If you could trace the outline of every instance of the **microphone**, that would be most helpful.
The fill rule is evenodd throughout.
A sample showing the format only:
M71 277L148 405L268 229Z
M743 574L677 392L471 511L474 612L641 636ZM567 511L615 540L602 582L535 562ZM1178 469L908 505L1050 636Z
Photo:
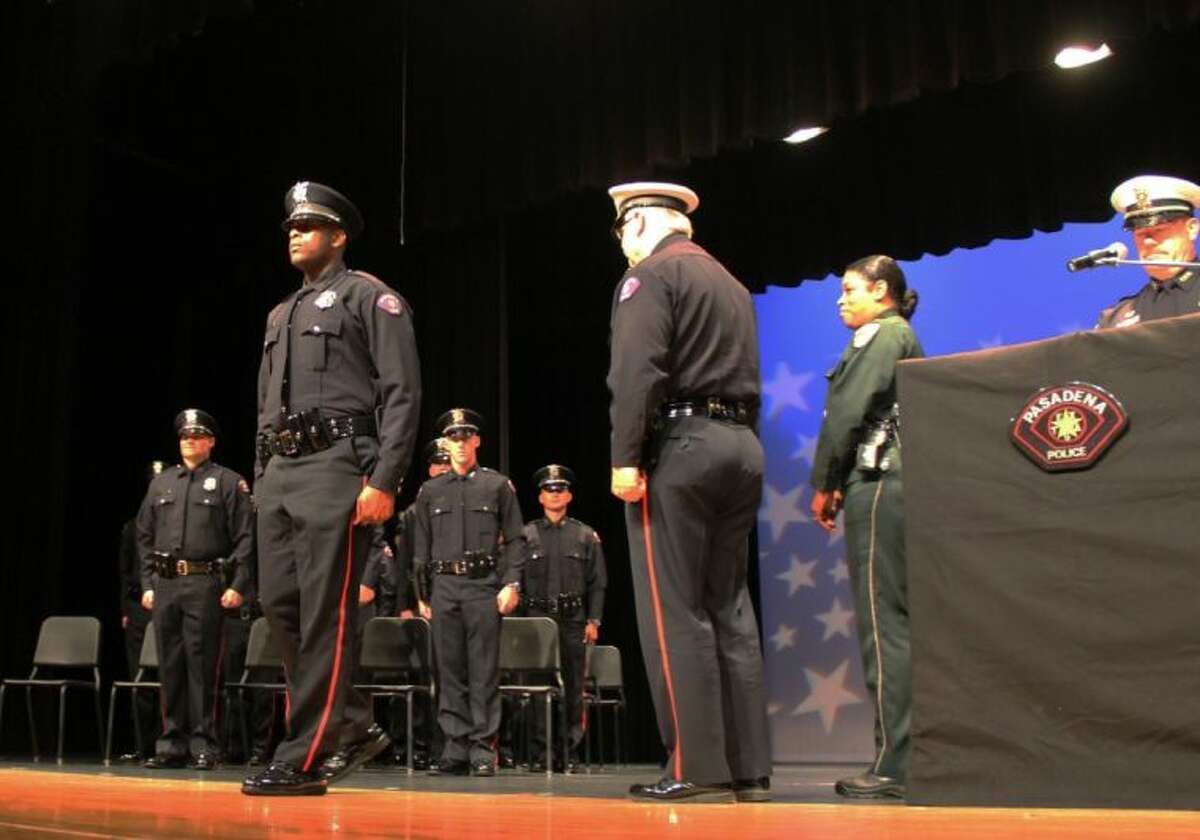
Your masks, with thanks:
M1124 260L1128 254L1128 248L1124 243L1114 242L1105 248L1091 251L1084 255L1068 260L1066 264L1068 271L1073 272L1083 269L1087 269L1102 265L1110 265L1113 261Z

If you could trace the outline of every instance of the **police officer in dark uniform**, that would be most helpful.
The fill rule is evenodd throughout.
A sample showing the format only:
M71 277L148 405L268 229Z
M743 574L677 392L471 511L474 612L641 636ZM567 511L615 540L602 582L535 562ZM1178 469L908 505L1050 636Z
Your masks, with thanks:
M419 416L420 374L411 311L398 294L371 275L347 269L342 259L347 245L364 228L359 210L335 189L303 181L286 193L284 223L291 263L304 274L304 283L269 313L260 371L257 482L259 565L262 604L285 664L289 698L288 736L277 746L271 766L243 783L244 794L317 794L388 747L388 736L373 723L368 700L352 687L352 671L358 612L355 607L372 527L388 520L394 513L394 494L409 463Z
M875 708L876 758L868 770L835 784L840 795L866 798L904 795L908 760L911 693L909 634L896 367L899 360L923 357L923 350L908 322L916 307L917 294L908 288L902 269L889 257L876 255L855 262L844 271L838 307L842 321L855 335L830 374L824 417L814 457L811 481L814 491L811 507L815 522L832 532L838 511L845 509L845 537L865 681Z
M1194 262L1196 258L1195 244L1200 224L1193 214L1200 201L1200 186L1179 178L1143 174L1124 182L1112 192L1111 203L1114 209L1125 214L1124 228L1131 231L1140 260ZM1102 328L1130 326L1145 321L1200 312L1200 272L1189 266L1143 266L1151 279L1142 289L1102 312L1097 326Z
M427 566L433 582L431 594L421 593L421 601L431 610L435 650L439 669L439 720L445 741L440 760L430 771L447 774L490 776L496 774L496 741L501 712L498 678L501 617L512 613L519 603L525 547L521 514L515 490L506 476L476 464L482 418L473 410L458 408L446 412L436 423L451 456L451 470L422 484L414 505L414 577L421 582Z
M360 624L364 624L370 617L388 617L396 615L397 577L396 558L384 526L378 526L372 531L371 544L359 589ZM361 636L361 625L359 631Z
M761 397L755 313L748 291L702 248L692 242L689 214L699 203L694 191L674 184L634 183L609 189L617 209L614 231L631 266L615 289L611 317L611 360L607 382L612 395L612 493L624 500L641 643L662 738L668 750L667 775L655 784L633 786L629 793L638 799L712 801L769 799L770 757L758 629L746 582L748 540L762 493L763 451L753 428Z
M566 699L569 752L567 771L571 771L578 762L577 751L584 735L583 696L587 645L598 640L607 582L605 561L599 535L589 526L567 515L575 479L573 471L563 465L551 464L537 470L533 478L545 516L526 525L527 558L524 571L523 598L526 615L550 617L558 623ZM533 772L544 772L545 739L545 716L535 715L535 753L530 768Z
M124 522L121 532L118 557L120 589L119 607L129 679L133 679L137 673L146 631L151 622L151 612L142 606L141 562L137 545L137 516ZM120 756L122 761L143 761L151 755L158 728L153 691L137 691L135 696L139 751ZM147 484L168 467L166 462L155 460L148 465L146 474Z
M141 559L142 605L153 610L159 661L163 732L145 766L154 769L188 766L201 770L214 770L218 763L219 745L215 728L219 652L221 647L222 608L242 605L254 548L254 521L248 486L242 476L211 461L210 456L219 431L211 415L196 409L185 409L174 419L183 464L165 470L152 481L137 517L137 540ZM231 572L233 581L226 588L222 577Z

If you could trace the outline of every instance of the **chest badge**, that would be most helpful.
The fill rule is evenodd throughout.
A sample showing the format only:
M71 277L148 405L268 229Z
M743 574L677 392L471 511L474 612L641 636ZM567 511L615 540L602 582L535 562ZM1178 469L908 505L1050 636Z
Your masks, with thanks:
M337 293L332 290L326 290L319 295L314 301L314 305L318 308L323 310L328 309L334 304L337 298Z
M205 491L212 491L216 489L217 485L217 481L215 477L209 475L204 481L202 486Z

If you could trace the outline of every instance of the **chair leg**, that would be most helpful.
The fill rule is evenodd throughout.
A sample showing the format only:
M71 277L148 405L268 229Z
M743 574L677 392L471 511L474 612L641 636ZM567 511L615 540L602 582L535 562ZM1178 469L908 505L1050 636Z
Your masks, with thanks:
M567 707L566 696L565 693L559 696L559 718L561 726L562 763L564 775L568 769L570 754L570 742L569 721L567 715Z
M60 688L59 697L59 717L56 763L60 766L63 764L64 730L65 732L65 700L67 687L65 685Z
M596 730L597 742L598 764L601 769L604 769L605 759L604 727L603 720L603 706L596 706Z
M414 771L414 756L413 707L414 696L412 690L404 694L406 710L406 765L407 775L412 775Z
M545 771L547 778L552 777L553 769L553 741L554 743L552 724L551 697L549 691L543 694L545 701L545 761L546 769Z
M116 686L112 686L110 693L110 700L108 720L103 756L103 766L107 767L111 766L111 755L113 727L113 719L115 712L117 694L118 690ZM136 697L131 691L131 706L136 706Z
M107 739L106 736L107 731L104 724L101 700L99 686L97 685L94 692L94 700L97 723L97 730L99 747L103 757Z
M246 690L243 688L238 688L239 697L238 712L239 724L243 753L247 763L251 755L251 747L248 733L247 716L247 705ZM253 702L253 696L250 702Z
M31 739L33 752L33 761L36 763L40 761L40 756L36 731L36 726L33 709L32 698L32 687L26 686L26 697Z
M613 718L615 737L615 751L616 765L619 769L623 764L624 760L624 744L622 734L621 721L624 714L624 704L619 704L613 707Z

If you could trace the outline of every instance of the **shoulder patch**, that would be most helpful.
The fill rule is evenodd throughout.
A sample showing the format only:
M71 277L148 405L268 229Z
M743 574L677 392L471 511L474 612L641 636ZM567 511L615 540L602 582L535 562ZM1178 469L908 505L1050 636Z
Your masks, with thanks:
M597 532L593 530L591 535L594 542L598 544L602 542L600 536Z
M871 322L860 327L855 331L853 339L853 346L857 349L864 347L874 338L881 328L880 322Z
M392 315L397 316L401 315L403 311L403 306L398 296L389 292L379 296L376 302L376 306L380 309Z
M641 288L641 281L636 277L630 275L623 283L619 292L618 303L624 302L631 298Z

